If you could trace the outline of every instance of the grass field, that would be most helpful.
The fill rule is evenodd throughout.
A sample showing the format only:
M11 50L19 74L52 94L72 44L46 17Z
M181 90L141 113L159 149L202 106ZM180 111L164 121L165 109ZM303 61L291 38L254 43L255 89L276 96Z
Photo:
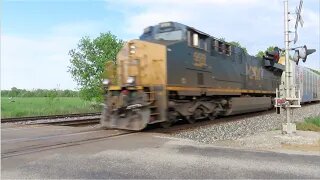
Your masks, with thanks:
M93 107L91 102L85 101L79 98L75 97L58 97L54 98L46 97L20 97L14 98L14 103L7 97L1 97L1 118L16 117L34 116L43 115L65 114L74 113L97 112L101 110L99 107Z
M311 131L315 131L320 132L320 117L309 117L311 118L306 118L304 122L301 123L297 123L297 128L298 130Z

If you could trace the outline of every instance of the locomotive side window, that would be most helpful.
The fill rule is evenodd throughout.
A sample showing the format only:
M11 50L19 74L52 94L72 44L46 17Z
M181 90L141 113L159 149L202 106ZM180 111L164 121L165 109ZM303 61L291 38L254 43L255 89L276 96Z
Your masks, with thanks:
M216 39L212 39L211 44L211 52L213 52L214 51L219 53L222 54L229 56L231 56L231 45L227 44L222 41ZM212 55L215 53L211 53Z
M192 38L192 33L189 31L187 31L187 37L188 45L191 46L192 46L192 41L193 43Z
M207 40L206 42L207 37L206 36L193 31L188 31L188 44L191 46L207 51Z
M206 39L204 38L199 38L199 48L202 49L207 50L207 46Z
M225 44L225 54L229 56L231 55L231 46L227 44Z
M198 34L191 31L187 31L188 41L188 45L194 47L198 47L199 45L199 39Z
M195 47L199 47L199 38L197 33L193 33L193 38L192 43L193 41L192 45Z
M222 54L224 49L223 42L219 41L218 42L218 52Z
M214 50L218 52L219 51L218 44L219 44L218 40L212 40L214 41L213 46L214 44Z

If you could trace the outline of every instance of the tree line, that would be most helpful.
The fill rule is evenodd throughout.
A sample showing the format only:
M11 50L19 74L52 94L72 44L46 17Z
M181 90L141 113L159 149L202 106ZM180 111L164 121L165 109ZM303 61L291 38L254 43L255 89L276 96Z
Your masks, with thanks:
M33 90L19 89L15 87L14 87L9 90L1 90L1 96L4 97L79 97L79 93L78 91L68 90L48 89L35 89Z

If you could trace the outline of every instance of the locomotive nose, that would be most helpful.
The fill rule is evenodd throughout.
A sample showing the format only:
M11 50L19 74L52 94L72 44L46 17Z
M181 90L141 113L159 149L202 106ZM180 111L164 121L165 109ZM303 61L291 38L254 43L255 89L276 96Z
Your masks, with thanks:
M165 75L166 61L166 46L161 44L138 40L131 40L123 46L117 56L118 76L120 85L136 85L140 86L161 85L165 84L166 74Z
M133 130L142 130L149 124L155 121L163 120L166 117L164 111L160 112L159 108L164 109L165 92L166 74L166 48L164 45L138 40L132 40L125 44L118 54L117 57L117 79L112 82L117 82L117 86L109 86L107 98L101 119L101 126L107 128L111 128ZM159 88L160 94L154 91L155 87ZM162 96L162 98L155 96Z

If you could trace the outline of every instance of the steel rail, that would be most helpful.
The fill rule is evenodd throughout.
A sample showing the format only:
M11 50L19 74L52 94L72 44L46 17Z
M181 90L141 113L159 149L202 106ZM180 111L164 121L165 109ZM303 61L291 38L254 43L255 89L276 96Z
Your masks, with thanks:
M89 143L106 140L106 139L118 137L127 135L140 133L141 132L127 131L124 131L117 133L99 137L90 137L85 139L81 139L73 141L65 142L60 142L52 144L45 144L37 146L32 146L28 148L22 148L18 150L8 151L10 152L5 152L1 154L1 159L4 159L16 156L38 152L49 150L73 146L76 146L82 144ZM60 137L62 137L68 135L68 134L64 135L60 135ZM81 134L79 133L74 133L70 135L76 134L74 135Z
M43 120L52 119L69 118L85 117L90 116L98 116L102 114L99 112L95 112L97 113L85 113L67 114L54 115L42 116L33 116L27 117L9 118L1 118L1 123L13 123L17 122L32 121Z
M100 117L94 117L92 118L81 119L71 120L56 121L46 122L41 122L36 124L58 125L59 126L74 126L85 125L98 124L100 121Z
M166 129L153 125L149 126L145 129L141 131L122 130L118 133L106 135L107 136L93 137L89 136L89 139L82 139L74 141L66 142L60 142L52 144L46 144L38 146L7 152L1 154L1 159L9 158L10 157L22 155L31 153L60 148L79 145L80 144L89 143L97 141L101 141L105 140L109 138L117 137L126 135L142 133L161 133L171 135L169 134L174 134L180 131L187 131L204 126L212 125L216 125L229 122L236 121L241 121L245 118L259 116L268 114L275 113L274 110L267 110L269 111L264 111L247 113L239 115L236 115L218 118L215 120L198 121L198 122L194 124L190 124L186 123L173 126ZM305 104L304 106L308 106L320 103L318 102L314 103ZM59 135L58 137L62 137L67 135ZM81 134L79 133L73 133L76 134ZM108 129L111 130L113 129Z

